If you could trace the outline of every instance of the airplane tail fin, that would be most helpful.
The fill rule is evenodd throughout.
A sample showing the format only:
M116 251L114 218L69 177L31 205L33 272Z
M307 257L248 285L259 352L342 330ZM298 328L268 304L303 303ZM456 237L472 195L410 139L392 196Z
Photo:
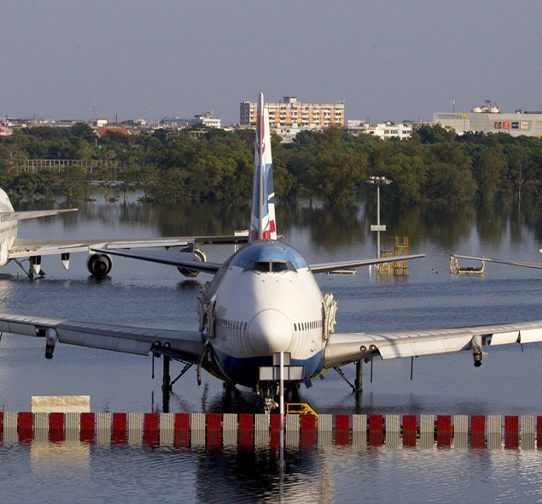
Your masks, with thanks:
M254 241L260 239L276 239L275 209L274 196L274 189L272 167L271 141L269 130L269 125L268 110L264 108L264 103L263 94L260 92L258 107L255 152L255 162L250 234L250 241Z

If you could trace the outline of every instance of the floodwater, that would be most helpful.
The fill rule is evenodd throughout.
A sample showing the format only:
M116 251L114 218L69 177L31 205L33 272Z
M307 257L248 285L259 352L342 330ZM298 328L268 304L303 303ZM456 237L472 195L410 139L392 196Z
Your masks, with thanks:
M542 454L535 450L469 450L458 449L318 447L287 451L284 475L279 474L276 451L256 451L103 446L35 441L29 444L0 444L0 500L4 502L236 502L542 502ZM379 331L511 322L540 319L542 271L487 263L485 276L450 276L449 253L542 262L539 250L542 237L542 212L531 210L521 215L514 211L466 208L447 210L383 210L382 221L389 229L382 238L383 249L393 249L393 236L409 236L409 253L427 253L427 258L410 262L407 278L379 277L367 267L352 275L319 275L317 279L324 293L331 292L339 299L336 332ZM542 415L542 344L490 347L481 367L474 368L470 352L414 359L413 380L410 380L411 360L375 361L371 378L370 365L364 365L362 401L358 401L340 376L331 369L310 389L301 388L299 398L320 413ZM88 277L85 254L73 254L69 271L63 270L58 256L43 257L42 264L47 276L30 282L14 263L4 267L0 276L0 308L2 312L141 326L189 329L197 327L196 301L200 284L210 278L204 275L188 281L172 267L115 258L110 278L99 282ZM155 380L151 379L151 358L59 345L51 362L44 358L43 340L5 334L0 344L0 402L7 411L29 411L31 395L91 395L91 411L161 412L161 360L155 360ZM20 221L20 238L134 237L230 233L248 227L248 209L228 209L220 206L197 205L162 208L118 203L105 205L102 200L84 205L77 213L32 221ZM277 208L278 231L312 263L375 256L375 240L368 227L376 221L372 208L360 204L339 213L319 207ZM243 387L230 396L224 393L221 383L204 372L202 385L198 388L193 368L175 384L170 406L171 412L261 412L259 398ZM233 251L231 246L205 247L209 261L221 261ZM348 378L354 380L354 365L343 368ZM183 369L181 363L172 363L173 378Z

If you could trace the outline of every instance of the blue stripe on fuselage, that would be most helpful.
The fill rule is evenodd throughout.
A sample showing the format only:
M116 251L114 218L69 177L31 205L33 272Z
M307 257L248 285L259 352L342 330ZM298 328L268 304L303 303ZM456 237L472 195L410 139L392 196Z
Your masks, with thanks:
M272 366L272 356L264 357L236 358L223 353L213 348L212 351L222 371L229 379L238 384L249 387L254 387L259 380L259 368L263 366ZM292 359L292 366L304 366L304 381L319 373L323 368L323 350L308 359Z

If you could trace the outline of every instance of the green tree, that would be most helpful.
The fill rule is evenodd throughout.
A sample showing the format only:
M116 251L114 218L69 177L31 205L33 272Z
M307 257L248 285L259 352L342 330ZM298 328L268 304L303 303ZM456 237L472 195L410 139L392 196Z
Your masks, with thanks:
M62 194L66 197L68 201L83 200L87 200L90 196L91 192L90 181L85 168L80 165L72 165L67 167L60 176L60 181L59 186Z
M481 154L476 171L476 178L478 194L481 200L486 201L494 197L497 192L504 184L508 166L506 158L504 155L502 145L497 144L492 147L484 149Z

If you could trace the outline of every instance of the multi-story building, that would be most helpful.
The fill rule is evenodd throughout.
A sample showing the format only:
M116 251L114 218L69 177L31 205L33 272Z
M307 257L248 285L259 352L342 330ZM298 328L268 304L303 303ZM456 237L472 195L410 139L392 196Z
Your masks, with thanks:
M470 113L465 112L453 113L433 113L433 119L434 123L439 124L445 127L452 128L460 135L466 132L505 133L515 136L525 135L542 138L542 111L530 112L518 110L514 113L501 113L500 107L493 105L488 105L481 107L473 107Z
M268 108L270 128L274 129L289 126L302 129L309 128L324 128L331 125L344 126L344 102L336 104L312 104L298 102L296 97L284 97L281 103L265 103L263 107ZM240 108L240 124L255 126L257 119L257 103L246 101L241 103Z
M373 135L383 138L389 138L396 137L400 139L404 139L412 137L413 125L410 123L401 123L397 124L389 121L377 124L374 128Z

